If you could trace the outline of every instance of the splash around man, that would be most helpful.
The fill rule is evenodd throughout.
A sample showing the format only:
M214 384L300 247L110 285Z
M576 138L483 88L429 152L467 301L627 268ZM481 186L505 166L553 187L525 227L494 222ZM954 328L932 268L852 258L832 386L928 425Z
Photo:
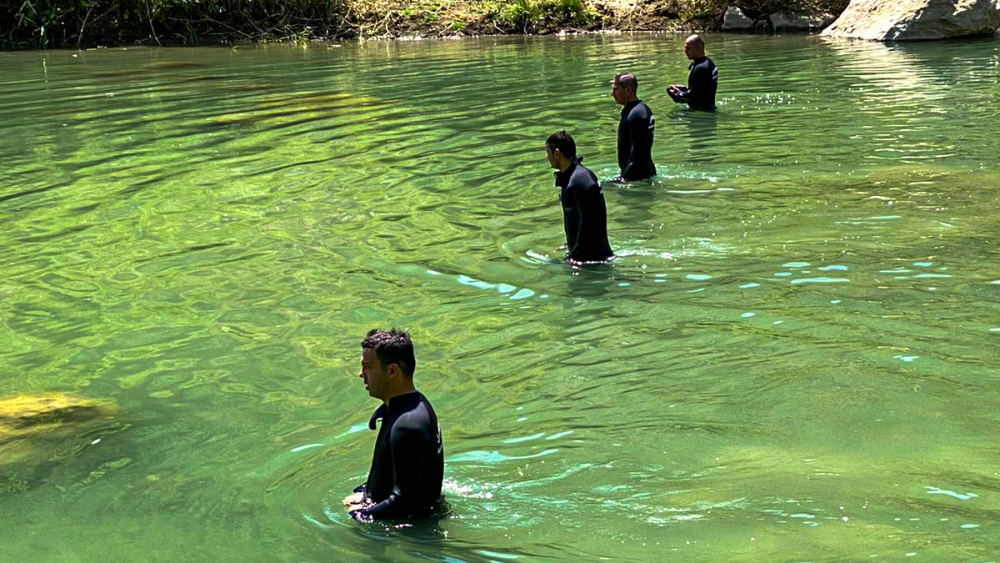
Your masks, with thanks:
M618 129L617 142L618 162L622 180L631 181L646 179L657 174L651 156L654 134L655 120L649 107L637 97L638 81L633 73L618 73L612 81L611 94L616 103L623 106Z
M424 395L414 388L413 375L416 365L413 346L408 333L395 329L388 330L372 329L362 343L361 369L359 374L369 395L384 402L370 417L369 427L375 431L377 420L382 419L375 446L371 468L366 482L354 489L354 493L343 500L351 516L359 520L415 518L432 515L440 507L444 465L442 436L435 412Z
M705 55L705 42L699 35L695 34L687 38L684 44L684 52L688 59L692 61L689 67L688 87L673 85L669 86L667 92L675 102L687 104L691 109L711 111L716 109L715 103L718 81L718 71L714 62Z
M563 210L564 226L567 242L567 260L577 263L606 261L614 257L608 240L606 203L595 173L582 166L582 157L577 157L575 140L563 130L549 136L546 142L546 156L551 166L555 169L555 186L560 188L559 197Z

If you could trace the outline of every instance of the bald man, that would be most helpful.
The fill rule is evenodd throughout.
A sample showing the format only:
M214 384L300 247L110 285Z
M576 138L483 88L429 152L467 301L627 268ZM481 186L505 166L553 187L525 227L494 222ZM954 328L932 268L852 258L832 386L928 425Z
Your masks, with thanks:
M668 94L677 103L687 104L691 109L710 111L715 110L715 98L717 90L718 76L718 71L713 61L705 55L705 42L698 34L689 36L684 44L685 55L692 61L689 67L688 87L674 85L668 86Z

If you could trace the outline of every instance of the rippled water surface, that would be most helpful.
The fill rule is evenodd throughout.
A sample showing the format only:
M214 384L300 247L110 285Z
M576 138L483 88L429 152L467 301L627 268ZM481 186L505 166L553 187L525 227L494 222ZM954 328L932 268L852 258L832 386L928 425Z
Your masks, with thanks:
M114 419L38 445L40 462L0 460L0 560L25 563L58 562L601 561L764 562L913 561L1000 562L999 346L1000 41L988 40L889 46L798 37L708 36L709 53L720 67L720 109L715 115L691 113L669 101L665 86L686 80L681 35L624 36L370 43L295 47L0 53L0 396L61 390L115 401ZM374 437L365 425L375 405L356 376L364 331L390 324L410 329L417 345L417 384L433 401L444 428L450 517L399 529L346 520L339 502L367 473ZM581 271L548 262L565 238L543 139L557 129L567 129L604 183L615 264ZM611 75L633 69L657 120L654 182L614 184L616 108L608 94Z

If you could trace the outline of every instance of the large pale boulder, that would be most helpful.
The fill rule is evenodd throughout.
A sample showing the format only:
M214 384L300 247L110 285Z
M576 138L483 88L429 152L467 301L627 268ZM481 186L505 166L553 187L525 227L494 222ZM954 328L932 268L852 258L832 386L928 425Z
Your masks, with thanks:
M749 31L755 29L755 21L744 14L740 8L733 6L726 10L722 27L722 31Z
M824 36L864 39L879 41L902 41L929 40L993 34L1000 28L1000 0L852 0L849 6L833 24L823 31Z

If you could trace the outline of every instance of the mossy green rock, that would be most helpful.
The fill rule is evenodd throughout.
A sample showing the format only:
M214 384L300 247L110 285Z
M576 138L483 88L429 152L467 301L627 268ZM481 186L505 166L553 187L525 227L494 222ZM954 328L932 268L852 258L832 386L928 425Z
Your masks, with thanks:
M85 432L100 425L114 415L115 409L111 402L89 399L73 395L51 393L0 397L0 475L23 475L30 472L33 466L58 461L72 456L86 446Z

